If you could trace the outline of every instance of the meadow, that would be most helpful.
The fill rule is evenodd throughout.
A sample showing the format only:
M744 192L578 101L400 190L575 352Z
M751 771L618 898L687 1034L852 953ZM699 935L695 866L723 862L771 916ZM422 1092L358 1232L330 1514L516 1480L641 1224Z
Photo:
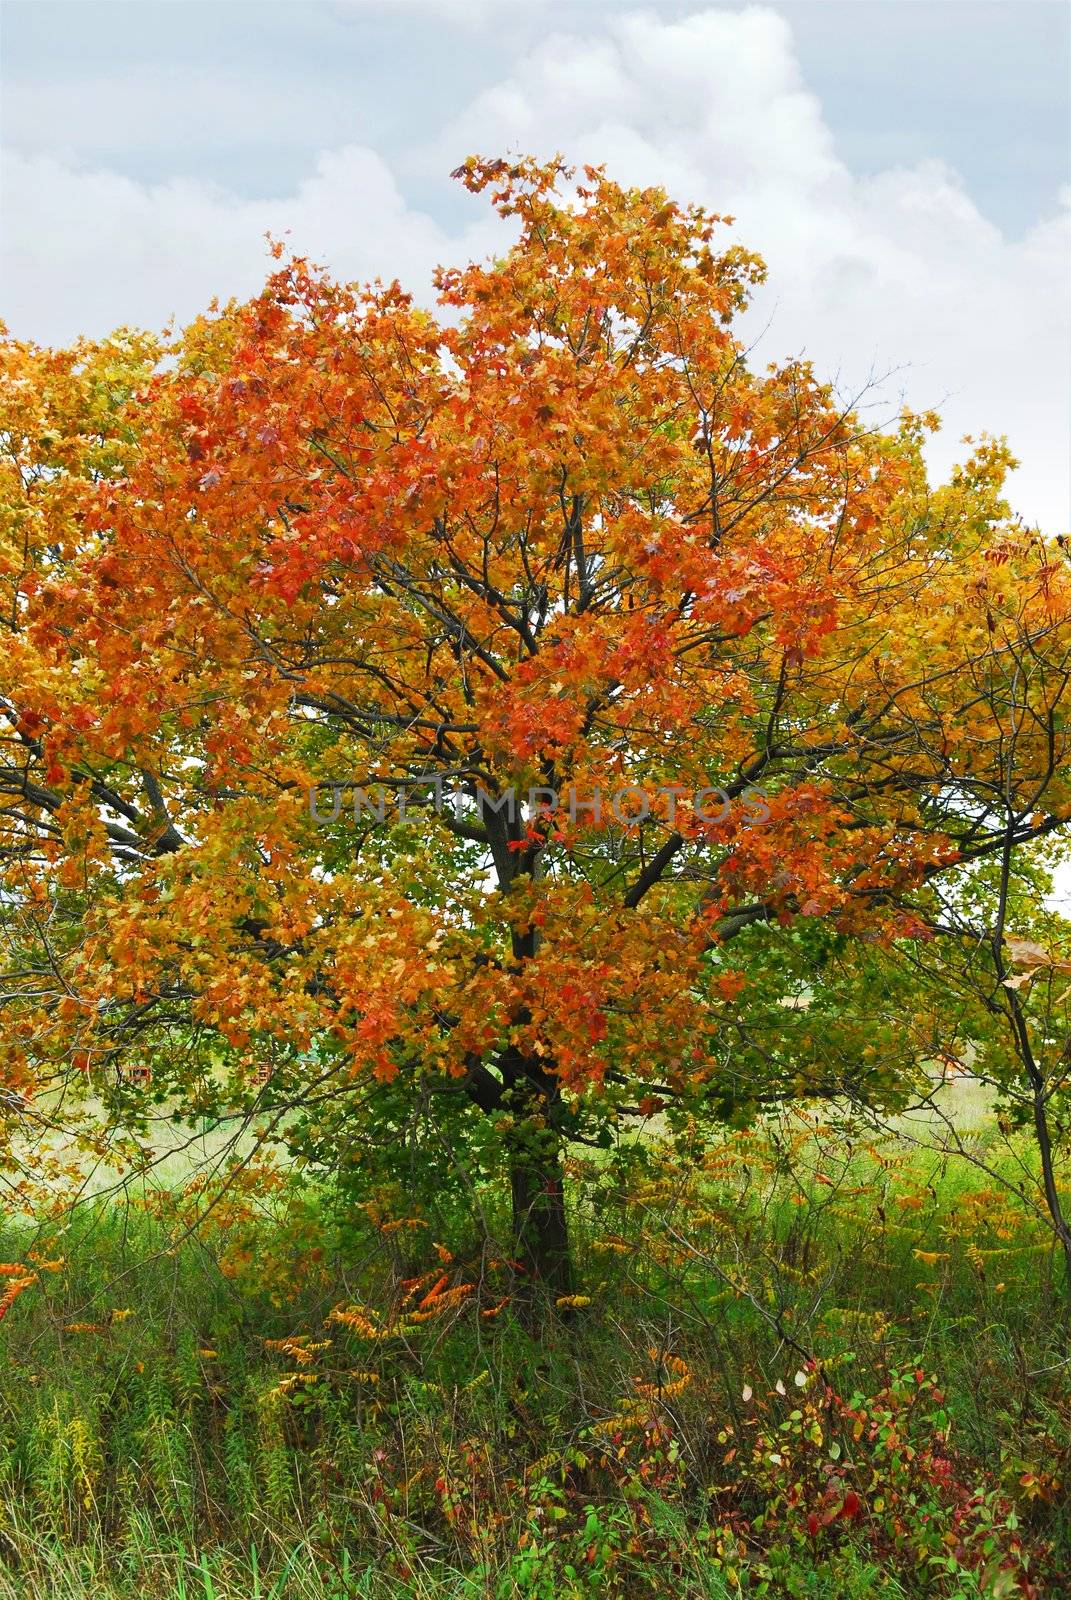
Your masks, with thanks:
M480 1195L480 1228L471 1207L385 1185L363 1202L282 1162L220 1200L197 1229L189 1221L205 1179L169 1163L163 1179L98 1199L32 1232L10 1225L0 1246L10 1284L23 1283L0 1329L0 1596L164 1600L302 1600L628 1596L979 1597L1062 1595L1071 1583L1071 1375L1063 1288L1048 1235L1018 1194L1030 1151L1000 1133L979 1092L961 1084L951 1102L965 1153L943 1154L925 1119L882 1129L797 1113L697 1145L667 1137L572 1159L568 1175L581 1291L556 1305L524 1305L496 1245L496 1185Z

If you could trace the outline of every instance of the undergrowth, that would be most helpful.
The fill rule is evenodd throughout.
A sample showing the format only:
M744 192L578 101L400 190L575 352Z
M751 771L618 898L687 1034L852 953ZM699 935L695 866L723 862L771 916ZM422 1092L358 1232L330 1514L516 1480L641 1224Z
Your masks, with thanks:
M650 1144L620 1160L578 1160L570 1172L580 1293L538 1313L517 1294L512 1266L468 1214L387 1191L365 1203L285 1168L229 1193L197 1230L188 1228L192 1185L99 1202L32 1234L11 1225L0 1246L14 1294L0 1332L0 1597L183 1596L200 1600L431 1596L499 1597L784 1595L805 1597L1062 1595L1071 1587L1071 1369L1048 1239L1006 1188L965 1163L791 1123L735 1135L700 1153Z

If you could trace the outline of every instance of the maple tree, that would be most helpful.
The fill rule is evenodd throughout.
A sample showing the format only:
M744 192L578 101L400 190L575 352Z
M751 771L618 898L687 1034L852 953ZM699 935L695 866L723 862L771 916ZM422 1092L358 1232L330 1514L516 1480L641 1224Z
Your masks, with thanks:
M397 284L345 287L299 258L281 262L257 298L213 311L162 343L130 335L57 353L8 341L3 375L5 648L1 668L4 895L12 961L3 1067L12 1105L27 1105L47 1085L79 1080L135 1120L147 1100L340 1129L335 1151L367 1126L404 1139L406 1106L461 1122L481 1114L509 1165L516 1255L563 1297L571 1288L561 1150L572 1141L604 1143L629 1115L718 1116L820 1091L889 1097L895 1075L864 1049L830 1081L763 1045L749 1019L781 998L761 930L768 924L876 950L932 937L928 886L1053 834L1071 817L1065 750L1071 581L1062 547L1015 521L1001 495L1008 450L983 438L945 486L929 485L921 452L932 415L877 429L797 359L756 371L732 325L764 271L756 256L717 239L726 220L558 163L470 161L457 174L474 193L488 190L511 235L500 259L438 272L439 315L420 308ZM982 687L1015 656L1015 773L1006 773L1007 733ZM778 1010L798 1044L808 1013Z

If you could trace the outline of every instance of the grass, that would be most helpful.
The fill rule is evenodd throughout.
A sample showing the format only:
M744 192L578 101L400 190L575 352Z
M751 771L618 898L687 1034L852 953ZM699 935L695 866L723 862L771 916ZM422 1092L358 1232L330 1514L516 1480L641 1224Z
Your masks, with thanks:
M288 1169L229 1198L191 1235L181 1185L91 1204L51 1230L8 1229L0 1260L29 1263L37 1275L0 1324L0 1596L313 1600L359 1596L685 1596L966 1596L1063 1593L1071 1567L1065 1496L1071 1473L1071 1376L1049 1241L1008 1191L968 1165L893 1136L875 1147L855 1132L790 1122L731 1137L701 1155L653 1145L632 1153L629 1167L577 1160L571 1178L583 1303L534 1327L516 1315L509 1274L461 1207L426 1226L419 1199L359 1211ZM997 1164L1027 1155L997 1151L981 1114L976 1131Z

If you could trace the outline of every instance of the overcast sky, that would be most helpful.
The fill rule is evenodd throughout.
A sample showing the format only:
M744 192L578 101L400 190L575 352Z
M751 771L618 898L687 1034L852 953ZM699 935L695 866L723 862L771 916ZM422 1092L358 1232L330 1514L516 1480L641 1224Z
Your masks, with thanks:
M1071 343L1065 275L1071 241L1068 84L1071 71L1071 11L1065 3L956 0L811 0L769 5L576 3L572 0L303 0L299 3L177 0L6 0L2 12L3 249L0 313L18 335L49 341L192 315L214 295L252 294L266 271L265 231L281 234L346 278L392 275L425 296L432 264L490 252L498 242L483 207L446 176L465 155L520 149L604 161L621 180L655 182L737 218L736 237L767 255L771 279L750 325L769 358L804 350L848 391L883 373L879 406L938 406L947 424L931 455L938 473L959 455L964 432L1004 431L1023 463L1012 490L1018 511L1052 531L1068 527Z

